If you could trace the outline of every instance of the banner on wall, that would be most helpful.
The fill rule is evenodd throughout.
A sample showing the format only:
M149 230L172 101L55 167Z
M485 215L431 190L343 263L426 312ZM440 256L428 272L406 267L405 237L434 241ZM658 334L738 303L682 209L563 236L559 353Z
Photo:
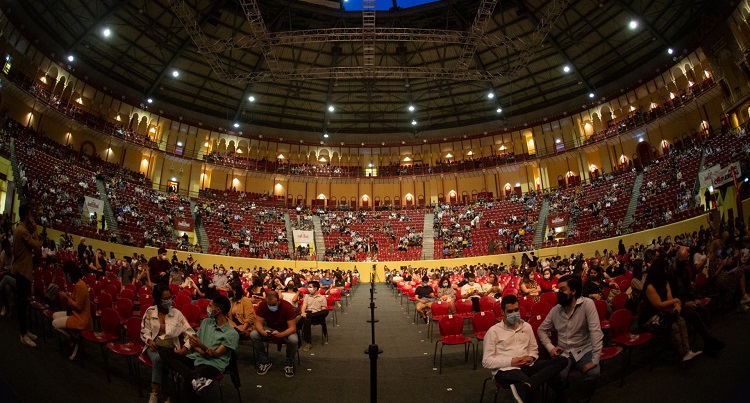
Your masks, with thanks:
M567 226L568 220L568 215L569 214L565 213L563 214L559 214L549 215L548 218L548 223L549 227L554 228L564 227Z
M301 245L308 247L311 255L315 256L315 248L314 235L313 231L293 230L293 238L295 250Z
M735 162L723 168L718 164L711 167L700 172L699 175L700 186L705 187L714 186L712 187L717 188L733 181L735 175L739 178L742 174L741 168L739 162ZM735 171L733 176L732 167Z
M194 231L194 224L192 219L184 217L174 217L174 230L182 232L190 232Z
M85 209L90 213L96 213L98 217L102 217L103 211L103 202L102 200L87 196L85 196Z

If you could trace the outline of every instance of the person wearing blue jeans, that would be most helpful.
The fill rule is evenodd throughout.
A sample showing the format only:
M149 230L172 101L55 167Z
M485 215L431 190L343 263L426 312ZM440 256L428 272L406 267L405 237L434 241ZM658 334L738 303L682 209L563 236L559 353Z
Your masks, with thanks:
M266 300L259 304L256 313L255 328L250 335L254 350L259 359L258 375L265 375L272 366L265 347L265 343L283 342L286 346L286 355L284 367L285 376L290 378L294 376L294 361L297 353L299 341L297 334L296 320L297 316L295 309L288 301L281 299L276 291L272 290L266 294Z
M584 376L584 392L583 401L589 401L595 392L596 384L600 374L599 362L603 345L603 335L595 304L591 299L581 296L582 288L582 282L580 276L566 275L561 278L558 283L558 303L551 311L539 327L537 332L540 342L549 352L551 357L565 357L568 363L566 368L561 371L558 382L551 382L550 386L554 389L558 401L564 401L564 394L563 381L567 379L570 367L575 366ZM551 334L554 330L557 334L557 347L552 343Z

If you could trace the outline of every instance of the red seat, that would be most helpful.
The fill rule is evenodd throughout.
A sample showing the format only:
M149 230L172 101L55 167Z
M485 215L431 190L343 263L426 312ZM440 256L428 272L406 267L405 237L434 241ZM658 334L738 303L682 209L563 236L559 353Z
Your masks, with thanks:
M472 324L473 332L478 341L482 341L486 333L495 323L495 318L493 313L489 312L481 311L482 312L475 313L472 318Z
M550 305L550 307L554 307L557 303L557 294L553 292L544 292L546 293L542 293L540 297L540 301L543 301Z
M128 320L132 316L133 312L133 302L128 299L119 299L116 304L115 308L119 315L121 319L121 325L125 325Z
M174 302L173 306L178 309L180 309L183 305L190 304L191 304L191 297L183 295L177 295Z
M633 348L648 343L654 336L650 333L646 333L634 334L630 332L633 317L631 312L626 309L619 309L612 313L610 317L610 337L613 342L627 349L628 353L623 355L623 375L621 381L621 386L624 382L625 367L629 364Z
M496 321L501 321L504 317L504 313L501 306L501 300L497 300L493 305L493 312L495 316Z
M187 303L178 308L179 310L184 316L192 328L196 328L200 325L199 319L201 311L198 306L190 303Z
M608 306L606 301L602 300L594 300L595 307L596 307L600 322L601 328L602 330L606 330L610 328L610 322L606 319L606 315L608 310Z
M488 312L492 312L493 310L493 306L497 300L494 297L490 296L485 296L480 298L480 307L481 311Z
M135 295L133 290L129 289L126 288L121 291L120 295L120 299L128 299L132 301L133 302L135 302Z
M465 351L465 359L468 363L469 351L469 346L471 346L474 351L474 368L476 368L476 349L471 338L462 335L463 331L464 320L459 316L453 315L449 315L442 318L439 322L440 340L436 341L433 362L434 366L437 355L437 348L439 343L441 345L440 354L439 374L442 374L442 365L443 347L446 345L464 345Z
M531 308L531 316L542 315L547 315L551 309L552 307L547 303L543 301L542 301L535 303Z
M102 332L86 331L81 331L81 336L85 339L100 346L105 366L105 373L109 382L111 382L108 370L108 361L105 348L106 344L120 339L120 326L121 322L120 317L116 310L110 308L106 308L101 313L101 322ZM83 348L82 344L79 348Z
M431 305L430 312L430 319L428 325L428 331L431 343L432 337L432 330L434 327L434 322L438 322L449 314L450 304L446 302L442 301L436 301Z
M611 301L613 311L621 310L626 308L626 304L629 298L627 294L623 292L621 292L613 297L612 302Z

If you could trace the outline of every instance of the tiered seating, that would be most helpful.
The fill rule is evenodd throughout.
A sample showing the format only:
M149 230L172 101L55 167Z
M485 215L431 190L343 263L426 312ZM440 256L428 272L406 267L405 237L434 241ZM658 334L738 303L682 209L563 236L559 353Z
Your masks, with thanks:
M249 257L284 259L289 257L286 229L284 219L283 211L274 207L256 205L262 202L260 198L254 200L252 194L241 193L248 196L237 197L232 200L228 197L213 198L205 196L197 198L203 225L211 242L209 253ZM219 195L237 192L218 192Z
M697 177L701 156L700 151L692 148L683 150L673 151L667 156L653 163L644 174L643 184L641 190L641 197L635 214L634 231L640 231L648 228L652 228L676 221L687 219L700 213L703 209L691 207L693 203L692 196L693 190ZM678 180L677 175L678 170L682 178Z
M532 247L534 234L539 213L540 203L534 199L502 200L487 203L478 203L472 206L449 209L441 208L441 212L436 212L435 245L434 255L436 259L461 256L465 257L480 256L489 254L489 242L495 242L499 243L493 253L499 253L520 250L526 250ZM474 225L471 221L480 216ZM463 240L458 242L459 235ZM444 253L447 246L448 254Z
M333 212L323 215L322 221L324 225L324 237L326 248L326 258L330 260L360 261L373 260L420 260L422 251L421 240L424 227L424 209L413 211L367 212ZM399 246L407 248L399 251Z
M39 224L44 225L63 231L71 231L83 236L102 239L109 239L108 232L99 230L98 222L92 223L87 219L82 219L84 196L99 198L95 180L95 173L78 166L70 152L63 152L64 148L60 146L48 146L47 140L30 130L14 126L13 130L17 130L16 143L16 153L21 169L21 185L27 185L29 202L41 204L42 217L38 217ZM54 156L46 152L52 152Z
M174 193L162 193L149 188L113 178L107 185L110 204L117 219L122 238L131 240L134 245L143 245L162 246L172 249L176 248L179 243L186 247L182 242L178 241L175 233L174 224L175 219L193 224L193 220L189 200Z

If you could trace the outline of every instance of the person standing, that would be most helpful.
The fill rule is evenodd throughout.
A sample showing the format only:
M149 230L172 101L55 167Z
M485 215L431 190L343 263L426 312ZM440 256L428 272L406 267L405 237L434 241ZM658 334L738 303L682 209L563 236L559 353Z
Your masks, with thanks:
M37 228L32 216L28 205L21 205L19 208L19 223L14 231L13 246L13 263L11 271L16 281L16 304L21 343L31 347L37 347L34 341L38 338L28 330L27 317L27 311L29 304L28 298L30 294L33 278L33 253L41 253L41 245Z
M157 256L151 258L148 262L148 271L147 271L149 286L160 283L168 284L169 280L169 274L171 269L171 265L166 256L168 251L164 248L159 248Z

